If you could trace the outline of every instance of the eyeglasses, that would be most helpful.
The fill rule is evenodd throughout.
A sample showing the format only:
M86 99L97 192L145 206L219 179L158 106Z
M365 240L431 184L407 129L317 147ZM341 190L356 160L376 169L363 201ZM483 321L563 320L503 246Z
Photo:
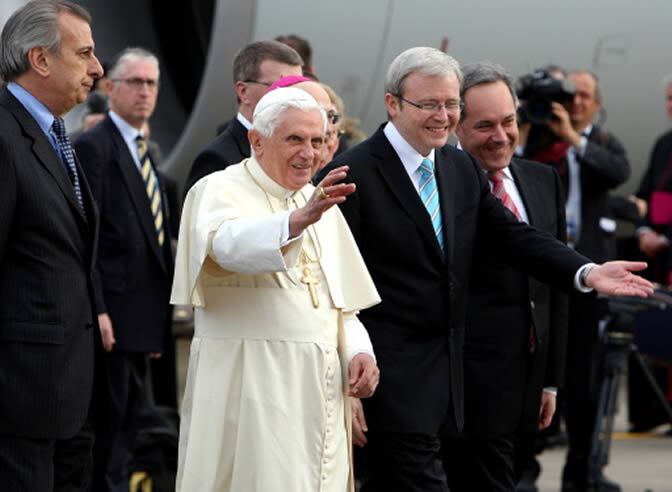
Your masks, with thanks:
M405 102L421 110L431 112L436 112L441 110L445 108L449 112L455 112L463 110L464 103L459 100L450 100L442 103L436 102L417 103L404 98L400 95L393 95L400 100Z
M330 123L336 125L341 118L341 114L333 110L330 110L326 112L327 117Z
M242 81L245 83L252 83L262 85L268 87L269 87L273 84L271 83L266 82L250 79L249 79Z
M157 89L159 86L158 80L152 79L146 79L138 77L131 77L133 78L119 79L112 79L112 81L117 82L124 82L133 89L137 90L141 89L145 85L147 85L148 89L153 90Z

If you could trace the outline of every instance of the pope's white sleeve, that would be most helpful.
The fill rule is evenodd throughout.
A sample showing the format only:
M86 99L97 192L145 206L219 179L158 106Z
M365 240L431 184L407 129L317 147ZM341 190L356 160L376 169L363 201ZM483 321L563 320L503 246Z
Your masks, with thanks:
M364 353L368 354L375 360L375 356L372 345L367 330L353 312L343 314L345 336L346 352L348 363L359 353Z
M228 271L249 274L256 274L286 271L288 267L297 264L302 242L302 235L288 240L289 219L290 211L276 213L262 218L244 218L226 221L219 227L212 239L211 256L221 267Z

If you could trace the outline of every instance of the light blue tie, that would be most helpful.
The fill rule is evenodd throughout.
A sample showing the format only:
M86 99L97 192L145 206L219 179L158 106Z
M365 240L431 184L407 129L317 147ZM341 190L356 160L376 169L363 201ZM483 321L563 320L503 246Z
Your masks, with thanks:
M419 168L420 177L419 186L419 195L430 216L432 224L437 240L442 251L444 250L444 243L442 231L442 221L440 209L439 198L436 180L434 174L434 166L431 160L424 158Z

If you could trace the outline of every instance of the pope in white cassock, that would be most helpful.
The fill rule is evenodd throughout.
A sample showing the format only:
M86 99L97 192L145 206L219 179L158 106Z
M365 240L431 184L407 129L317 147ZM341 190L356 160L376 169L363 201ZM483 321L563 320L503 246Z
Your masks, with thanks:
M197 181L186 197L180 230L172 302L195 306L195 332L191 348L180 435L177 489L187 492L213 491L276 492L352 491L349 397L369 397L375 389L379 375L368 334L356 316L357 312L381 301L338 206L354 189L354 184L340 183L348 167L333 170L316 188L309 184L325 141L326 115L310 95L298 88L280 88L266 94L255 107L253 128L248 133L254 157Z

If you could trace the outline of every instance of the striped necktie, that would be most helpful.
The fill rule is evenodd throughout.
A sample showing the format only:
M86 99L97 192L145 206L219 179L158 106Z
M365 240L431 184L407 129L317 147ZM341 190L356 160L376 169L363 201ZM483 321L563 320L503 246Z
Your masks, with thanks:
M141 174L145 185L145 189L148 197L156 231L159 245L163 245L165 237L160 186L152 165L148 150L147 142L140 134L136 139L138 154L141 166Z
M59 117L55 117L52 126L53 134L55 135L61 154L62 160L64 163L75 193L77 201L83 213L85 213L80 183L75 161L75 154L69 137L68 137L63 119Z
M419 186L419 194L422 201L429 214L437 240L442 251L444 250L444 241L442 231L442 219L440 210L438 190L436 180L434 174L434 166L432 161L428 159L424 159L418 169L420 177Z
M491 182L493 186L492 189L492 194L502 202L504 206L512 212L519 221L521 220L521 215L510 195L506 191L503 180L504 180L504 170L499 170L497 171L488 173L488 178Z

